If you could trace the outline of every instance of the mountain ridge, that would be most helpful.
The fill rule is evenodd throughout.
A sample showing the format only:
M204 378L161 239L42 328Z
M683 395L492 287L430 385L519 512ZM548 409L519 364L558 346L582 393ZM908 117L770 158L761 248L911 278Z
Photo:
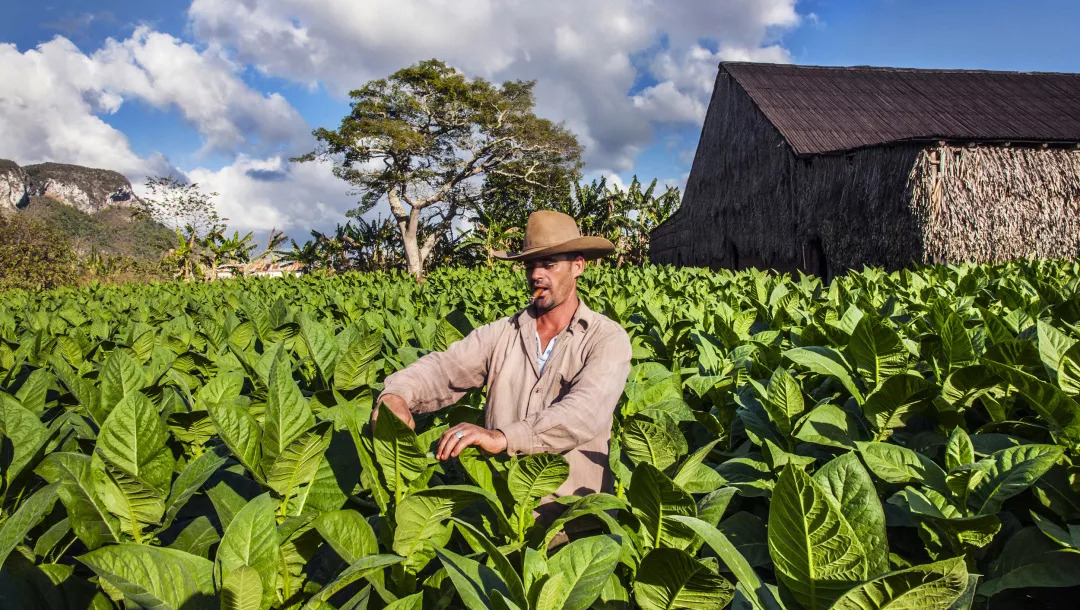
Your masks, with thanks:
M0 159L0 210L21 209L26 208L34 196L44 196L87 213L94 213L111 207L133 207L140 201L126 177L116 171L71 164L49 162L20 166L12 160Z

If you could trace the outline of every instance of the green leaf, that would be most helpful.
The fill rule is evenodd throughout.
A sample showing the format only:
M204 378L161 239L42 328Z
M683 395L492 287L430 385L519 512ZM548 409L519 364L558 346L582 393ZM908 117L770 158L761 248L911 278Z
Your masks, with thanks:
M889 553L884 510L870 475L859 461L855 453L850 452L833 459L814 473L813 478L834 500L865 550L869 577L875 577L889 571Z
M289 514L296 515L303 511L303 501L292 507L289 503L290 499L299 495L302 490L311 486L323 461L323 457L329 445L333 431L331 422L327 421L315 425L298 436L278 454L270 469L266 472L266 482L269 487L283 496L282 506L288 508Z
M146 375L140 364L121 350L115 349L111 354L102 368L99 376L100 382L100 403L102 411L107 414L124 398L130 394L137 392L146 386L147 382Z
M937 393L937 388L917 375L911 374L898 374L889 378L868 396L863 406L863 412L878 432L876 440L883 440L889 437L895 429L903 427L911 416L921 411Z
M446 548L437 548L433 551L439 558L451 579L466 608L492 608L491 592L496 591L508 598L508 591L505 583L495 570L474 560L456 554Z
M372 370L372 364L381 351L383 343L383 335L377 331L366 335L352 345L343 353L336 366L334 374L334 387L339 390L350 390L368 384L373 380Z
M945 450L945 458L946 468L950 471L975 462L975 454L974 447L968 434L961 427L955 427L948 437Z
M311 610L322 607L328 599L341 590L362 578L370 578L376 573L392 565L402 562L404 558L389 554L379 554L360 558L340 574L336 579L325 586L303 606L303 610Z
M514 520L519 538L522 539L526 529L533 521L532 513L542 498L555 492L569 476L569 464L564 456L556 454L540 453L525 456L514 460L507 474L507 484L510 495L514 498Z
M272 602L277 586L278 562L278 538L274 510L275 501L266 493L252 500L236 514L226 530L217 551L214 567L215 579L219 582L227 582L232 572L241 567L249 567L258 574L262 587L262 608L268 608Z
M5 488L9 488L13 483L31 463L42 449L49 437L48 429L41 423L39 417L24 407L7 393L0 391L0 437L10 443L10 456L0 464L4 469L2 480Z
M1073 443L1080 443L1080 404L1056 387L1040 380L1010 365L987 360L983 363L996 375L1013 385L1027 400L1028 405L1055 431L1063 435Z
M548 562L548 571L552 575L542 587L537 598L535 610L584 610L590 607L600 595L608 579L613 572L620 557L620 543L608 536L593 536L573 541L561 548Z
M523 608L529 608L528 601L522 580L513 566L507 558L485 535L472 525L455 517L454 522L463 535L470 537L483 548L487 555L489 561L502 578L507 588L509 598L515 604Z
M165 504L166 511L162 529L169 526L186 503L202 486L228 459L219 455L217 450L207 451L197 458L189 462L182 472L173 482L168 499Z
M323 538L345 562L351 564L362 557L378 553L378 541L375 533L368 521L357 511L349 509L344 509L320 514L314 521L315 528Z
M789 465L782 471L773 491L768 520L768 543L778 579L801 605L812 610L826 607L848 589L868 577L868 559L862 543L836 503L809 475Z
M49 483L59 483L58 494L68 514L73 531L89 550L93 550L105 544L118 541L119 524L94 493L90 470L91 457L83 454L63 452L58 452L47 455L34 471Z
M972 365L955 370L947 377L941 391L942 398L950 404L956 407L967 407L972 405L974 401L1000 382L985 365Z
M852 588L839 598L832 607L833 610L948 610L962 594L968 585L968 573L963 556L913 567L889 573Z
M130 534L136 542L143 542L145 529L159 523L165 512L165 490L172 475L173 457L165 442L166 435L157 414L145 396L135 393L125 397L111 412L97 438L97 446L90 461L90 473L95 493L107 510L120 519L120 529ZM120 461L124 465L117 465L113 460Z
M784 357L816 374L836 377L860 405L864 402L864 397L857 382L840 354L831 348L820 346L795 348L782 353Z
M94 420L99 425L104 422L108 414L100 408L100 393L97 385L83 378L66 363L63 359L54 357L49 361L53 368L53 372L64 386Z
M273 359L268 378L268 398L263 423L262 448L261 463L263 472L269 473L279 455L299 437L315 425L315 420L308 402L293 379L290 359L284 348L280 348Z
M546 556L545 554L530 547L525 547L524 552L522 575L522 582L527 596L529 600L535 601L539 594L541 588L549 575Z
M791 437L794 422L803 411L805 406L800 385L788 371L781 367L775 370L769 381L767 392L763 405L773 422L784 437Z
M174 461L166 444L169 436L153 403L143 394L136 392L127 395L116 404L99 431L95 453L115 468L147 484L163 496L168 487L171 479Z
M666 418L656 422L633 417L624 427L622 437L623 450L634 465L650 464L661 470L665 470L676 462L687 450L686 440L674 422Z
M889 377L905 371L907 367L907 352L903 345L897 332L871 316L864 316L857 325L848 344L848 350L853 358L857 371L869 381L871 386L876 386Z
M210 380L195 393L196 404L199 410L207 410L207 406L212 403L228 403L240 395L243 387L244 377L238 373L230 372L222 372Z
M257 480L262 480L262 433L256 420L244 407L226 403L207 402L206 406L219 436L239 462L253 474Z
M54 378L46 369L36 369L29 374L16 394L15 397L23 407L36 415L40 415L45 407L47 395Z
M121 543L100 548L76 558L90 568L103 581L122 594L127 603L143 608L171 608L187 610L213 610L219 606L214 596L213 565L210 561L181 551L132 543Z
M253 568L246 566L239 566L226 576L221 591L221 610L260 610L263 591L262 583L258 572Z
M1057 374L1063 357L1074 345L1077 341L1060 330L1039 319L1036 325L1037 329L1037 340L1040 358L1051 381L1057 382Z
M715 527L697 518L682 516L673 516L672 520L686 526L703 539L706 544L712 549L732 573L747 595L752 606L759 610L772 610L782 607L772 593L761 581L748 562L726 535Z
M663 473L649 463L641 463L633 472L630 488L627 493L627 498L641 522L647 547L662 547L685 548L693 539L693 533L677 522L670 520L674 515L696 517L696 505L689 494L677 486Z
M376 460L383 474L388 489L400 502L408 488L408 484L423 473L428 463L428 458L418 442L416 433L407 426L389 409L382 409L374 427L373 446Z
M315 362L320 376L328 387L333 374L336 362L338 358L338 349L331 333L320 323L312 319L306 313L302 312L297 315L297 320L300 326L300 331L309 353Z
M201 515L188 523L168 547L185 552L207 559L210 547L219 542L221 537L207 516Z
M1057 374L1057 378L1060 388L1067 394L1071 396L1077 396L1080 392L1080 343L1073 345L1064 355L1061 361Z
M844 449L854 449L854 443L861 436L858 430L858 424L854 423L848 413L835 405L825 404L813 409L798 421L794 438L806 442Z
M938 333L942 344L942 351L949 370L971 363L975 358L973 345L962 320L954 313L950 313L946 317L943 324Z
M563 528L569 521L588 515L600 520L608 527L611 533L622 538L629 538L622 526L604 511L627 508L625 501L607 493L593 493L578 498L549 526L543 541L543 547L547 546L551 541Z
M33 541L33 552L36 557L45 557L54 550L57 546L71 531L70 520L66 517L51 525ZM28 539L27 547L30 541Z
M436 548L447 545L452 530L444 522L470 503L480 498L483 491L476 487L444 485L421 491L402 499L395 512L397 526L394 532L392 548L394 552L405 557L405 568L413 573L419 572L435 555Z
M386 605L385 610L423 610L423 593L421 592L398 599Z
M953 555L967 553L988 545L1001 528L1001 521L994 514L970 517L964 517L961 511L949 503L945 496L931 489L924 488L921 492L912 487L901 490L888 503L905 507L919 520L925 522L936 534L938 540L930 542L924 541L928 547L928 552L935 554L948 553Z
M17 510L0 525L0 568L4 563L11 552L19 544L23 542L30 530L38 524L46 515L50 513L56 501L59 484L53 483L40 489L23 501Z
M734 596L734 588L729 581L718 575L685 551L674 549L661 548L650 551L639 565L634 585L634 599L638 606L646 610L665 610L671 608L724 608Z
M1030 487L1062 457L1064 450L1060 446L1028 444L1000 450L975 464L975 467L986 473L973 487L968 497L968 506L974 515L991 514L999 511L1003 502Z
M1063 527L1041 516L1033 511L1030 511L1031 515L1036 527L1045 535L1066 549L1074 546L1070 533Z
M675 484L690 493L709 493L724 485L724 480L713 468L702 463L720 440L715 440L705 445L686 458L680 465L674 480Z
M886 482L902 484L916 482L920 482L939 490L946 490L945 473L930 459L909 449L889 443L879 442L858 442L857 446L860 454L871 472Z
M1080 584L1080 553L1070 550L1063 549L1047 538L1035 528L1029 527L1020 531L1007 542L987 579L978 589L979 595L992 596L1004 590L1034 587L1074 587Z

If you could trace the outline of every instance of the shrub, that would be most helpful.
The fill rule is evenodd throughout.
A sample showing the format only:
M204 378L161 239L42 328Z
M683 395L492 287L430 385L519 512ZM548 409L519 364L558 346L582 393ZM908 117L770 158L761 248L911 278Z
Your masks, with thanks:
M18 212L5 216L0 214L0 288L5 290L19 288L34 291L49 289L73 283L76 277L77 258L66 239L43 222L23 217Z

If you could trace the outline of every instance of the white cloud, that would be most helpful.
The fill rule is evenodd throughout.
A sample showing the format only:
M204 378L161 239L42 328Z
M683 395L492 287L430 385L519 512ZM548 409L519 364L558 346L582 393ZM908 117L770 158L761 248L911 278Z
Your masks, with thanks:
M495 80L536 79L539 114L567 122L586 147L586 162L591 168L624 171L630 169L638 153L651 142L654 122L685 122L701 120L720 59L790 61L785 49L777 45L777 37L800 23L794 0L705 0L669 2L654 0L550 0L540 3L521 0L461 0L451 3L440 0L328 0L316 3L299 0L194 0L189 9L190 29L199 40L233 53L238 61L252 64L263 72L313 86L322 84L338 96L373 78L382 77L422 59L438 57L471 75ZM657 82L633 97L628 93L642 75ZM714 41L716 53L702 47L702 40Z
M125 135L101 119L133 102L180 115L202 136L202 154L213 152L234 160L220 169L200 167L185 173L207 191L217 191L220 211L238 229L264 232L275 226L303 240L309 227L329 231L357 201L349 186L333 176L327 163L288 164L287 156L312 149L308 124L281 95L253 90L241 76L249 67L345 98L349 89L423 59L438 57L469 74L493 80L537 79L538 113L567 123L585 147L589 174L615 180L632 169L639 153L652 144L657 126L701 122L720 60L790 61L779 36L801 23L793 0L617 0L529 2L525 0L321 0L193 0L188 10L190 42L142 26L126 39L109 39L94 53L84 53L62 36L24 52L0 43L0 155L22 162L61 161L119 170L134 180L175 169L161 154L137 155Z
M259 159L240 154L235 162L218 170L199 168L187 172L187 178L198 185L203 193L217 192L219 196L215 199L219 215L228 219L230 228L262 234L273 228L284 231L299 242L306 241L310 228L326 232L339 222L345 221L344 213L356 206L357 196L349 196L347 185L332 175L329 162L291 163L279 155Z
M632 98L634 106L644 111L652 120L660 122L680 122L703 121L705 116L706 104L697 96L680 91L672 80L668 80L648 88Z
M237 74L237 68L210 50L201 52L172 36L140 27L126 41L108 39L101 49L88 56L62 36L21 53L11 44L0 45L0 156L26 163L53 161L114 169L135 180L146 175L170 173L172 166L158 152L142 158L132 150L127 137L100 118L118 111L126 101L134 99L161 110L177 110L204 139L204 150L230 154L247 149L270 151L290 145L300 136L306 136L307 124L283 97L277 94L263 95L249 88Z
M149 173L168 173L170 166L161 156L141 157L132 151L126 136L99 118L97 114L114 112L120 105L118 97L98 87L87 87L84 83L94 63L65 38L58 38L22 54L11 44L0 44L0 157L12 159L24 164L47 161L67 162L116 170L129 176L145 175Z
M130 38L121 42L111 39L91 57L97 69L96 84L115 94L135 96L156 108L175 108L204 138L206 151L233 152L251 145L273 148L308 133L307 125L299 114L279 93L264 95L248 87L236 73L242 68L229 62L214 50L200 52L193 46L166 34L139 27Z

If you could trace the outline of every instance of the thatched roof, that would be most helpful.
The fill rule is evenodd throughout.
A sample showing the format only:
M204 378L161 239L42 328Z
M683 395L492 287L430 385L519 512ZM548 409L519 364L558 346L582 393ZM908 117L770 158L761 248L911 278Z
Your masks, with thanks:
M1080 143L1080 74L954 70L933 70L863 67L827 67L727 62L719 67L735 79L798 155L836 152L895 142L911 140L987 141L1025 143Z

